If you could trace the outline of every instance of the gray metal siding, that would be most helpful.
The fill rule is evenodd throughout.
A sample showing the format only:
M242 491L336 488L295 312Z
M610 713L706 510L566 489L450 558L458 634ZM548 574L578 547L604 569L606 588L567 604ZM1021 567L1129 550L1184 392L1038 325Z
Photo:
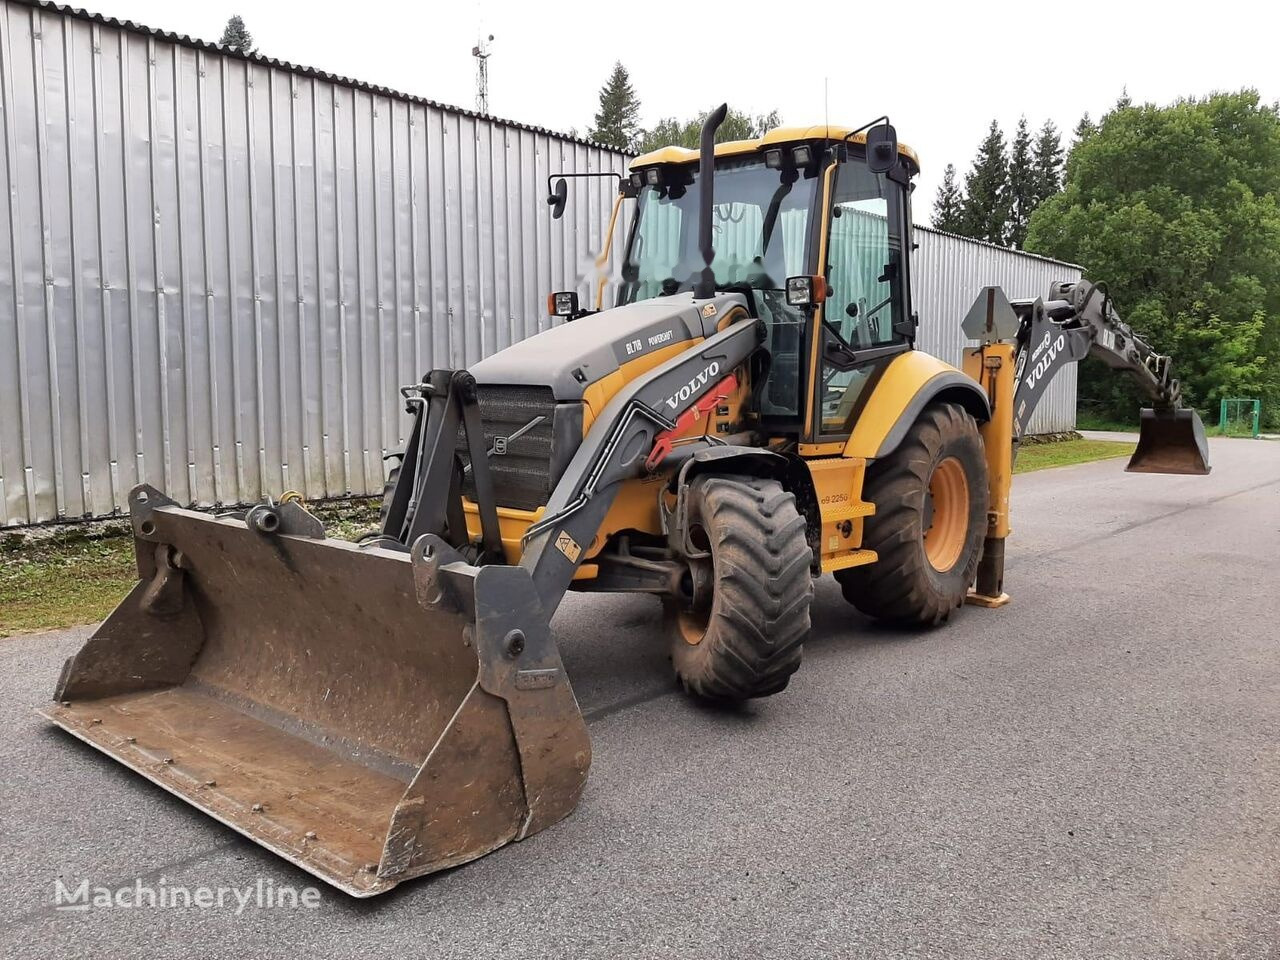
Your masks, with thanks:
M588 298L591 252L606 225L615 189L608 179L574 181L568 216L553 222L544 199L550 171L625 170L626 157L598 146L266 62L43 6L5 1L0 16L3 203L0 270L0 524L111 514L125 507L128 489L145 479L181 501L203 505L248 501L293 488L314 498L382 490L384 452L400 447L406 427L396 389L435 366L465 366L546 326L545 292L573 287Z
M1047 296L1052 281L1080 279L1081 268L922 227L915 227L915 239L919 245L912 262L913 305L920 317L917 347L959 366L964 347L973 345L963 334L960 323L982 287L998 284L1011 299ZM1043 396L1030 424L1031 434L1074 430L1076 419L1076 365L1069 365L1059 373Z
M125 509L128 489L144 479L191 505L230 504L296 488L312 498L381 492L384 452L400 447L407 425L396 390L431 368L468 365L547 326L545 293L575 287L587 299L595 248L607 222L614 191L606 179L572 180L567 217L554 222L543 198L551 171L624 171L626 157L595 145L279 62L222 52L211 45L41 3L0 0L0 182L7 184L0 221L0 526L109 515ZM1011 296L1038 295L1073 269L922 230L916 284L923 347L958 362L963 312L984 282L1001 282ZM1034 421L1038 429L1064 429L1074 423L1074 370L1065 372Z

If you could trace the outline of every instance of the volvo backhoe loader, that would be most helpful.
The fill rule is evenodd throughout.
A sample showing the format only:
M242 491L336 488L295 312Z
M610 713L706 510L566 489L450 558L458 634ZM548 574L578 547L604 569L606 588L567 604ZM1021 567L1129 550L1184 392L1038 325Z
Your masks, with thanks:
M1138 377L1154 399L1131 469L1207 473L1204 433L1194 412L1183 408L1167 362L1118 319L1103 288L1087 282L1056 286L1045 300L1009 302L997 287L983 290L963 326L973 341L962 370L913 349L910 191L918 160L885 120L858 131L818 126L713 146L723 106L707 120L699 153L671 147L635 160L618 198L635 202L615 307L583 311L572 293L553 294L550 308L565 321L466 370L435 370L403 391L413 430L385 502L380 533L360 544L333 540L298 501L268 502L231 517L189 511L145 484L129 495L140 582L65 667L46 715L55 723L278 854L357 897L378 894L409 878L465 862L548 827L575 809L589 768L590 740L548 624L568 589L651 593L662 600L675 675L692 695L729 702L778 693L798 666L809 627L813 577L833 572L851 604L872 617L908 625L938 625L966 602L1001 605L1012 457L1037 400L1057 369L1090 353ZM551 199L562 211L566 192L559 181Z

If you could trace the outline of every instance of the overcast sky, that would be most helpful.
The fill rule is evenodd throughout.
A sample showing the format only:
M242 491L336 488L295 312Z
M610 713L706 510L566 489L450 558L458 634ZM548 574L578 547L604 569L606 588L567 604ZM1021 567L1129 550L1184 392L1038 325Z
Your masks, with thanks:
M723 100L752 114L777 109L789 125L823 121L856 126L888 112L902 140L916 148L922 159L920 210L927 213L946 162L964 172L992 117L1009 133L1023 113L1034 128L1050 118L1068 133L1086 110L1096 118L1127 88L1134 101L1169 102L1175 98L1251 86L1270 102L1280 99L1280 7L1273 0L1200 2L949 3L915 2L716 3L687 0L682 3L474 0L424 2L289 0L174 2L170 0L78 0L95 12L217 41L229 14L241 13L261 53L451 104L474 107L476 66L470 52L480 34L491 34L490 112L496 116L585 135L592 122L598 91L617 59L629 69L646 125L666 116L688 117Z

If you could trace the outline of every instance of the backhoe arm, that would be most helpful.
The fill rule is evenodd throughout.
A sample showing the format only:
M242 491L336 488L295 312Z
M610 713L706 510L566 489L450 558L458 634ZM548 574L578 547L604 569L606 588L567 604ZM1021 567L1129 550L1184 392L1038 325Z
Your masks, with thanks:
M1152 401L1152 407L1142 410L1138 445L1127 466L1128 471L1201 475L1209 473L1207 444L1198 413L1182 405L1180 381L1171 375L1171 358L1157 352L1119 317L1104 289L1097 284L1083 280L1053 284L1049 299L1007 301L999 287L985 287L961 324L965 334L982 345L966 352L965 369L986 389L993 417L981 427L987 454L989 481L988 530L971 602L994 607L1008 601L1002 589L1004 542L1009 533L1009 497L1015 452L1047 387L1059 370L1092 355L1113 369L1128 373Z
M1021 437L1047 385L1061 368L1090 354L1111 368L1128 373L1151 400L1156 411L1164 412L1182 409L1180 381L1171 375L1171 359L1155 350L1120 319L1103 287L1084 280L1053 284L1048 301L1034 300L1013 301L1010 305L1018 319L1016 389L1014 409L1014 436Z

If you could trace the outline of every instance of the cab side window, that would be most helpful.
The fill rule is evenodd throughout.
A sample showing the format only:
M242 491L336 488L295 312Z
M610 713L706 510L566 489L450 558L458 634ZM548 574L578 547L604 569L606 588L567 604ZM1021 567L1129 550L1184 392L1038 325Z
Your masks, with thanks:
M827 278L831 289L823 307L824 335L840 348L823 351L820 400L822 433L840 433L848 429L856 403L876 366L898 345L905 347L906 339L901 332L906 300L903 294L902 241L897 224L902 222L889 205L900 201L896 186L868 170L860 159L844 163L837 172L827 251Z
M902 249L901 239L890 228L889 201L882 177L870 173L861 162L850 162L842 166L838 173L828 249L828 278L832 291L827 301L827 319L855 349L889 345L901 338L894 329L903 302L897 291Z

